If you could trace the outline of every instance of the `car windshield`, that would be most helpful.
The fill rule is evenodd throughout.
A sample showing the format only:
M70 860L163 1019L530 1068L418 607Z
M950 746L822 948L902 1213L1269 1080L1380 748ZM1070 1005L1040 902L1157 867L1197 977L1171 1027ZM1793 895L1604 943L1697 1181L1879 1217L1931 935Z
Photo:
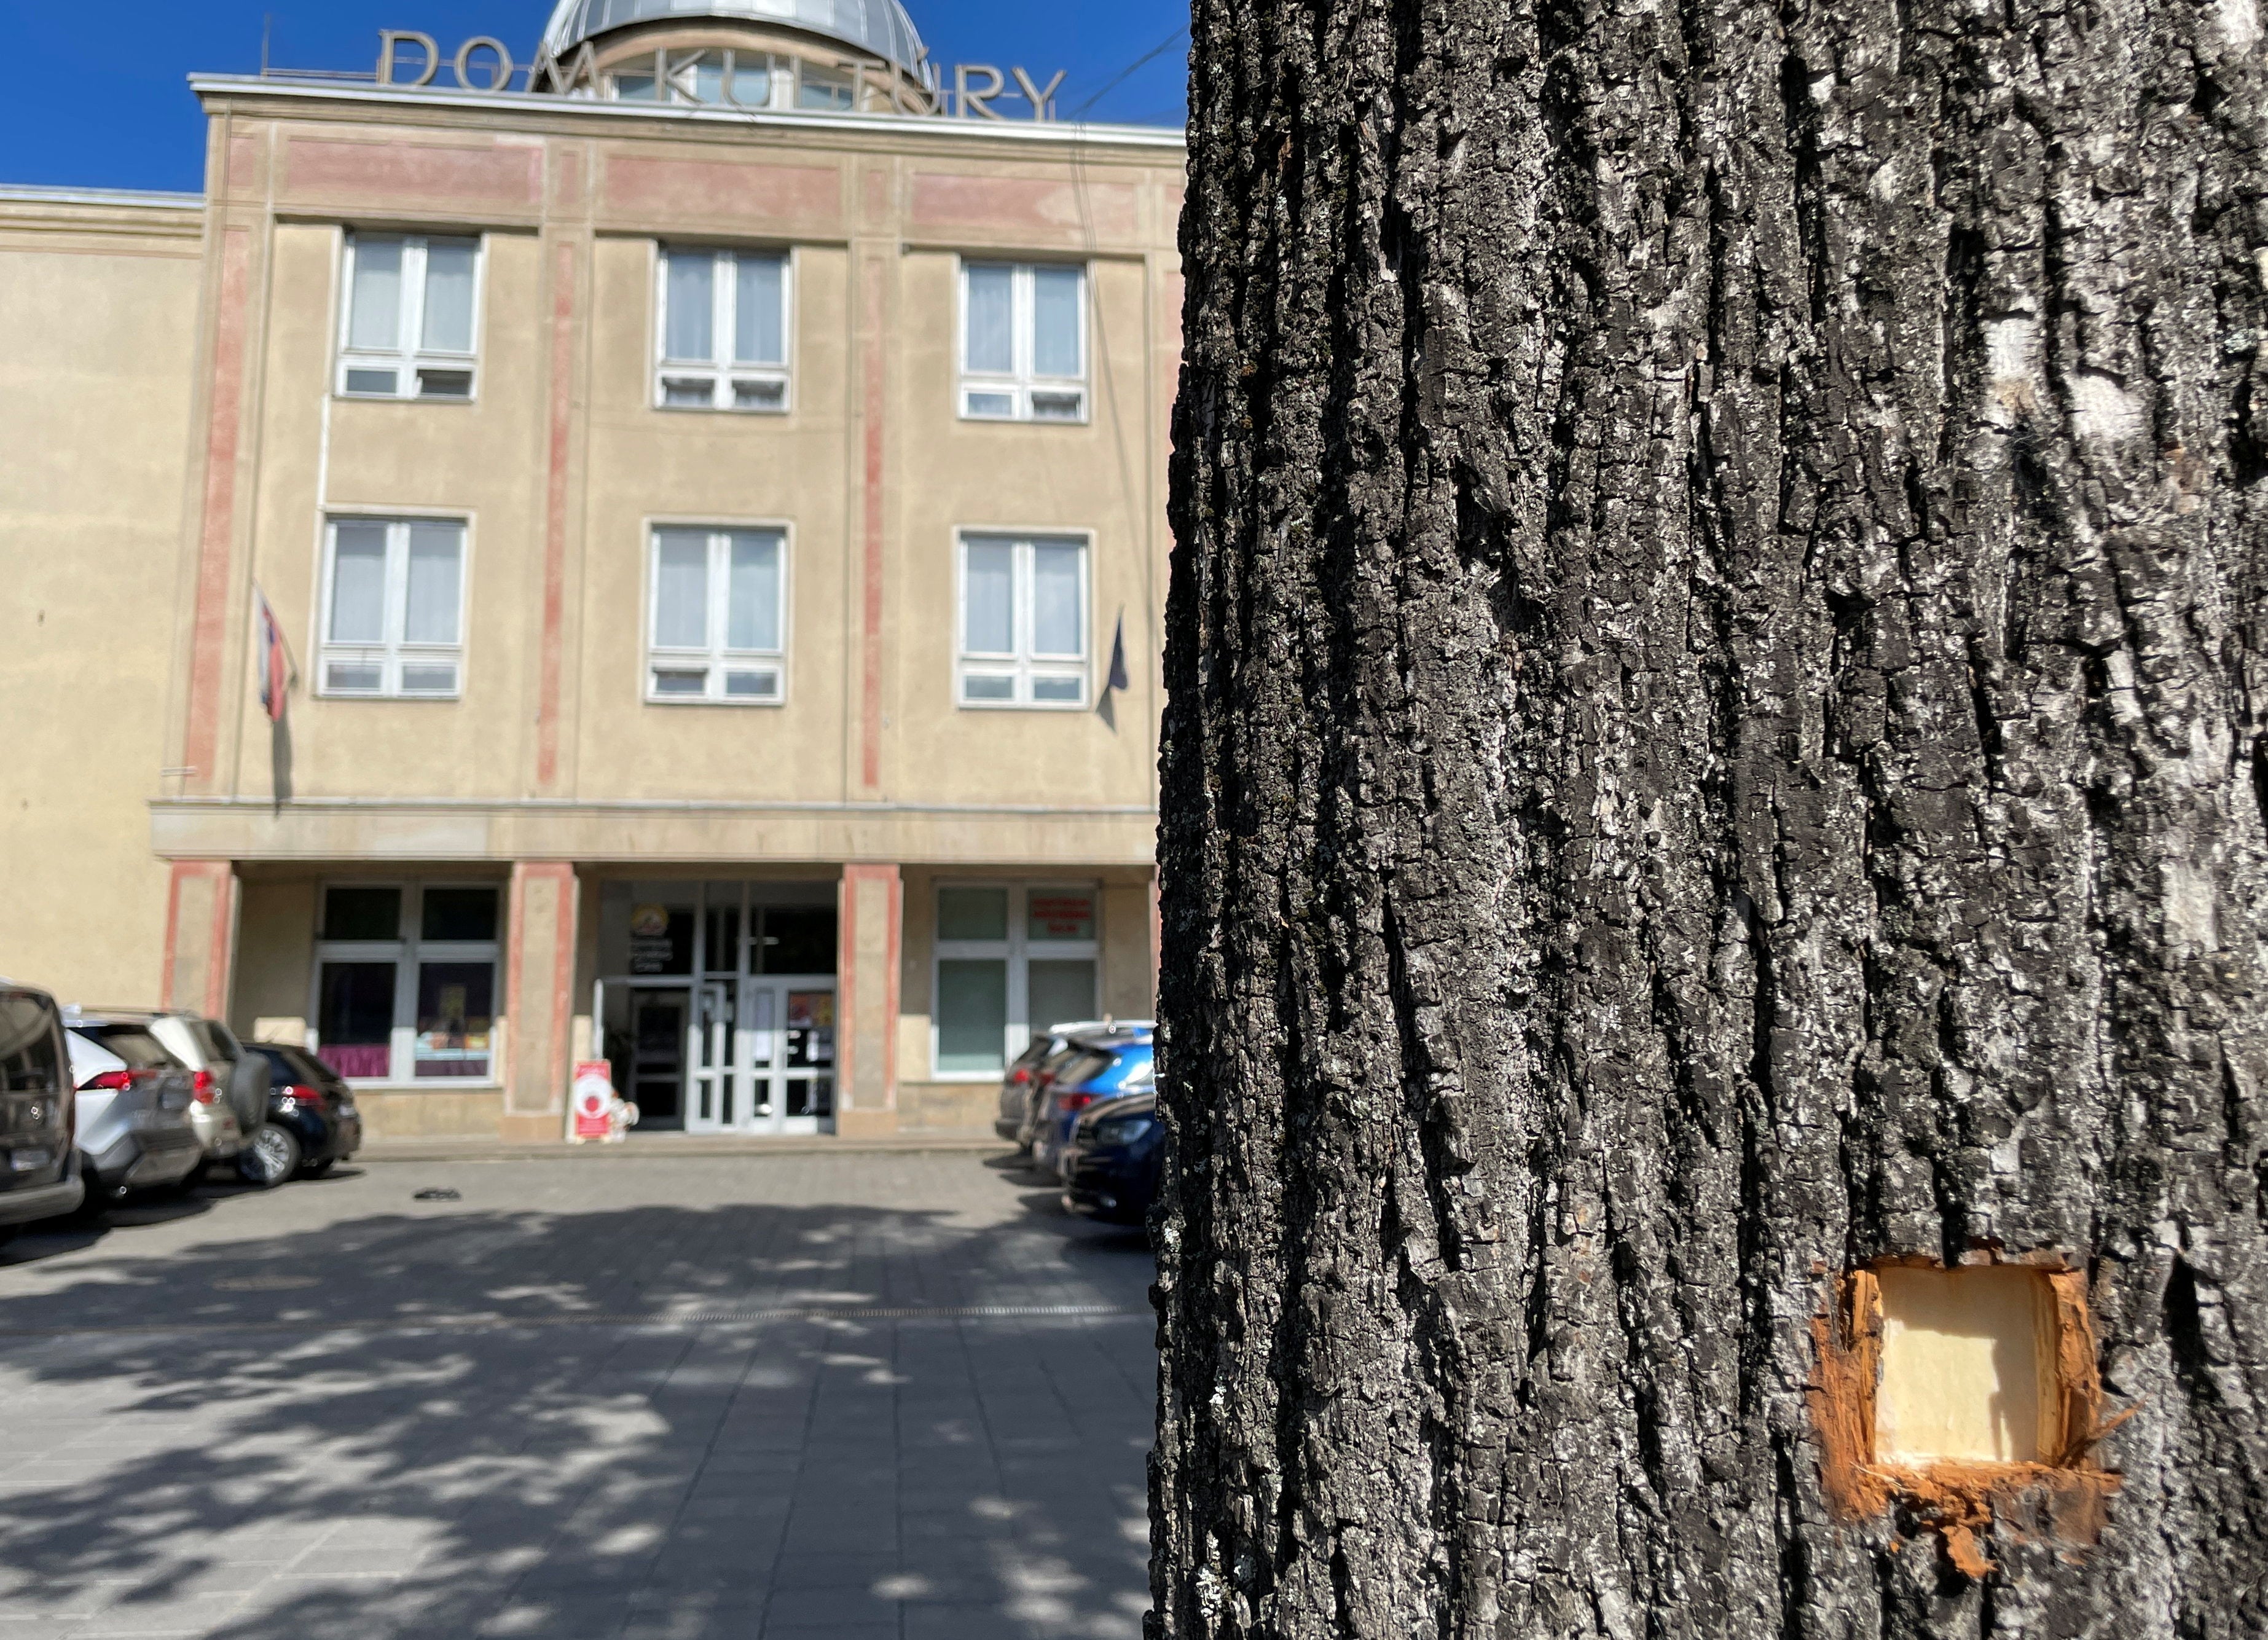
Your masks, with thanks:
M77 1026L77 1033L107 1050L132 1069L174 1069L179 1063L144 1026L130 1023L96 1024L89 1023Z

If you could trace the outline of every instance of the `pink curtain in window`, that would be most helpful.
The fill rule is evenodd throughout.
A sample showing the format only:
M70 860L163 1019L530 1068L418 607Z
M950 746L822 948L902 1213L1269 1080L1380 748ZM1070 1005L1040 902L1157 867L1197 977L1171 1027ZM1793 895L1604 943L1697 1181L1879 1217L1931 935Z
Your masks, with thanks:
M349 1079L382 1079L389 1075L391 1069L391 1044L353 1045L342 1044L326 1044L318 1050L318 1056L341 1076Z

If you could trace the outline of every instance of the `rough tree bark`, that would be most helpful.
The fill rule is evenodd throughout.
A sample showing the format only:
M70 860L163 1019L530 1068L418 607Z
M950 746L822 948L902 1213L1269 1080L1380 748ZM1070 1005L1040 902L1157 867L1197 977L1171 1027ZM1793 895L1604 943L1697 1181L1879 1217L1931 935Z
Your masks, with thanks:
M2268 1024L2261 1017L2268 879L2268 387L2262 6L2250 0L1197 0L1164 789L1166 1107L1175 1147L1160 1226L1163 1386L1153 1485L1155 1630L1181 1640L1230 1636L2257 1636L2268 1631ZM1988 1576L1964 1577L1911 1511L1831 1519L1805 1394L1817 1370L1810 1327L1837 1271L1884 1254L1955 1260L1981 1249L2071 1257L2088 1278L2108 1408L2139 1408L2097 1453L2125 1480L2092 1548L1999 1524Z

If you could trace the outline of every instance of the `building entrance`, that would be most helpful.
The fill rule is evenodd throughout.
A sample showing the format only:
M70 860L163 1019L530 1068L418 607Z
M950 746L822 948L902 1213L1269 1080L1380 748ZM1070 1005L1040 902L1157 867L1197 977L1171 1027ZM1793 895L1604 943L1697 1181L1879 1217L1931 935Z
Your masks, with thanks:
M694 1069L684 1127L691 1132L816 1132L831 1129L835 1108L835 982L831 975L804 978L744 978L738 984L713 983L703 987L700 1019L689 1045Z
M618 1088L641 1107L640 1129L707 1133L784 1134L831 1132L836 1114L836 910L833 884L618 882L601 890L600 957L609 974L599 982L593 1007Z

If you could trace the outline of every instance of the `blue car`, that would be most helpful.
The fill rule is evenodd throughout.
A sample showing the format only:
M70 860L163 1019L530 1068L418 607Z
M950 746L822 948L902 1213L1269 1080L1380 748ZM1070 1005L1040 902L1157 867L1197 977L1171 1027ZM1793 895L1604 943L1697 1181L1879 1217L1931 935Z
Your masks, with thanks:
M1097 1103L1155 1090L1152 1032L1138 1027L1123 1029L1084 1034L1074 1040L1079 1055L1064 1063L1049 1085L1035 1131L1033 1165L1049 1173L1057 1173L1079 1117Z

